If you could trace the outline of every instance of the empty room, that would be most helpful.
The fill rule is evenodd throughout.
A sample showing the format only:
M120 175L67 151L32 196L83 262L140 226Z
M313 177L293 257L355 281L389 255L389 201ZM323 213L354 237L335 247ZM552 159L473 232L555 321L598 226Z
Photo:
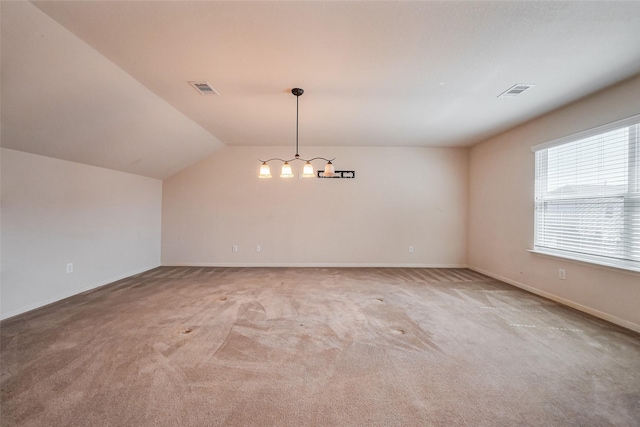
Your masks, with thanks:
M0 1L0 426L640 426L640 2L499 1Z

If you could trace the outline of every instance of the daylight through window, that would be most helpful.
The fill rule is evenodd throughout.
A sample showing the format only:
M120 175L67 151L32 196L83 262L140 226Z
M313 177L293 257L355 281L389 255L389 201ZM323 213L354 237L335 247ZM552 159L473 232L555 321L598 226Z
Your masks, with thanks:
M640 271L640 115L534 147L535 155L535 226L534 251L612 266Z

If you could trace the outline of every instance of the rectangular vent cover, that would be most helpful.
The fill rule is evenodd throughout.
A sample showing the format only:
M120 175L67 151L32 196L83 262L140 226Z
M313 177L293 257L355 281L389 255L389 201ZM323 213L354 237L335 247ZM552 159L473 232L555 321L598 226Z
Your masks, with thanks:
M220 95L210 84L209 82L205 81L189 81L188 83L201 94L204 95Z
M511 98L515 97L519 95L528 89L529 89L535 86L536 85L528 84L516 84L498 96L498 98Z

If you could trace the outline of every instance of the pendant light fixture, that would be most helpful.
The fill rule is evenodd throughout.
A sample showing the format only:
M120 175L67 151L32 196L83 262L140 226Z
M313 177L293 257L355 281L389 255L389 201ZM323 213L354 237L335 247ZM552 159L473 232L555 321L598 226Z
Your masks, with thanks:
M298 152L298 138L299 116L299 98L304 92L304 90L300 88L294 88L291 92L296 98L296 153L294 158L287 160L276 158L272 158L268 160L260 160L261 164L259 175L259 178L272 178L268 162L275 160L283 162L280 178L291 178L295 176L293 173L290 163L296 160L301 160L305 162L303 169L302 177L308 178L311 177L315 177L313 166L311 162L315 160L323 160L327 162L324 169L323 176L326 177L333 177L335 174L335 169L332 163L333 159L328 159L321 157L316 157L309 159L305 159L301 158Z

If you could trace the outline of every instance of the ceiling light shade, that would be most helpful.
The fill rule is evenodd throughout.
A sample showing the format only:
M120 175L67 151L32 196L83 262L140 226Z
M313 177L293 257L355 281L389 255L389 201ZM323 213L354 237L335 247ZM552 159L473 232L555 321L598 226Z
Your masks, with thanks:
M259 178L271 178L272 176L270 172L270 168L268 164L265 162L263 162L260 168Z
M328 162L325 166L325 168L323 174L324 177L333 177L335 174L335 170L334 165L330 162L332 161L328 161Z
M309 159L305 159L301 158L298 151L299 105L299 98L304 92L304 90L300 88L295 88L290 91L296 98L296 152L294 158L287 160L277 158L273 158L266 160L260 160L262 163L259 175L260 178L271 178L270 169L267 163L274 160L278 160L283 162L282 171L280 177L285 178L290 178L294 177L290 163L296 160L301 160L306 162L303 169L302 177L308 178L315 177L314 170L311 162L320 159L328 162L325 168L323 176L328 177L332 177L335 175L335 171L331 161L336 160L322 157L316 157Z
M304 166L302 176L306 178L309 177L313 177L315 176L314 171L312 164L308 161L307 161Z
M294 177L290 164L287 162L285 162L282 167L282 169L280 177L283 178L290 178Z

